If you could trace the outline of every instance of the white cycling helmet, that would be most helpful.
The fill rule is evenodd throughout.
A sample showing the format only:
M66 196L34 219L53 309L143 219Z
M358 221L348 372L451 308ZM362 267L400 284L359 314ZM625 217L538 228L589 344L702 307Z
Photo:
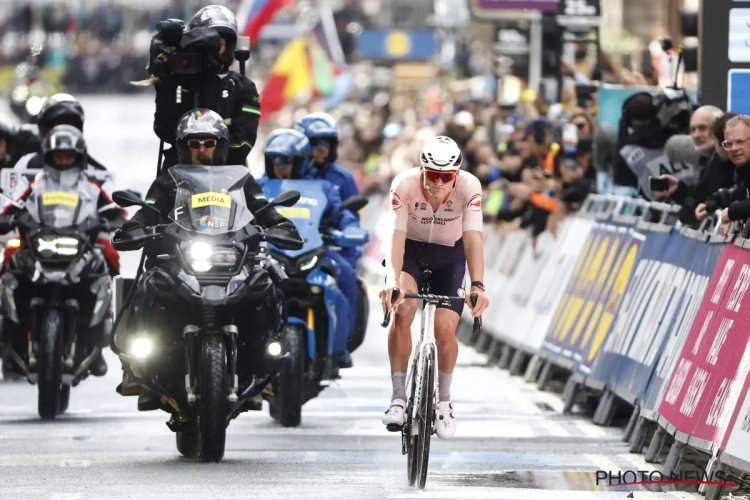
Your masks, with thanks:
M445 136L438 136L427 142L423 147L420 154L420 164L425 168L438 171L456 171L460 169L462 164L462 153L455 141Z

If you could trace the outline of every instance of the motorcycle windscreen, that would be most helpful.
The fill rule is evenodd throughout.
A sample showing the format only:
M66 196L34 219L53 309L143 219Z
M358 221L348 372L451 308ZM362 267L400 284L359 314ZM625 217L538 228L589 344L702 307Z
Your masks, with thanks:
M200 166L178 165L168 169L176 184L176 192L175 207L170 216L179 226L187 230L203 234L216 235L240 230L254 220L254 215L247 206L243 187L251 174L245 166Z
M70 227L77 224L78 218L82 203L81 196L75 191L68 192L62 191L53 191L36 194L36 203L38 207L38 220L44 227L61 228Z

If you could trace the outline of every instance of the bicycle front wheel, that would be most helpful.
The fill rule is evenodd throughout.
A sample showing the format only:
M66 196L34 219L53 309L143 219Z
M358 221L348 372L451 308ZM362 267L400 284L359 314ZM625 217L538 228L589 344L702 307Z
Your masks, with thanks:
M426 345L423 353L424 359L422 367L421 384L419 391L419 397L415 398L416 414L412 426L417 425L417 433L411 437L410 459L411 458L410 476L416 479L415 484L420 489L425 489L429 461L430 441L433 431L435 415L435 400L436 354L434 345Z

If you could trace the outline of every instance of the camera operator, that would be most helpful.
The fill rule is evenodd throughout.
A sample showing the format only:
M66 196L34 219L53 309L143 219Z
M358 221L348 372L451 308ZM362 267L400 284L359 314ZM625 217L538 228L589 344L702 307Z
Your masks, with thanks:
M736 187L724 193L725 201L731 201L728 207L722 210L722 234L726 235L732 222L744 221L750 218L750 202L748 194L748 188L750 184L750 137L750 116L740 115L734 117L727 121L724 133L725 137L722 145L729 153L729 157L736 166L735 175Z
M682 89L667 89L661 90L655 97L646 92L639 92L628 98L624 103L618 134L618 148L619 154L613 169L613 181L615 185L637 189L640 196L648 200L654 200L655 194L650 188L649 177L658 176L666 172L679 177L695 175L693 169L682 169L677 173L665 155L664 148L668 139L675 135L688 133L691 113L691 101Z
M244 76L228 69L233 62L238 36L237 22L233 13L223 6L211 5L200 10L192 17L185 31L181 20L170 19L157 24L158 33L151 41L149 71L156 90L156 108L154 120L154 131L158 137L173 148L164 151L163 171L177 162L175 147L175 131L181 117L191 109L206 108L217 112L224 120L228 127L230 136L230 148L227 163L231 165L245 165L247 157L256 140L260 114L260 98L255 84Z

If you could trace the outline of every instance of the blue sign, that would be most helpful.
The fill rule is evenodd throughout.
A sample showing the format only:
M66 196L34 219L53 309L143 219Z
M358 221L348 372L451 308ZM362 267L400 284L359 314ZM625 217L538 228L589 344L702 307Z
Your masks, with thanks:
M639 92L647 92L655 94L661 89L655 86L637 87L625 87L620 85L604 84L597 89L598 109L598 124L607 124L614 127L617 131L622 114L622 106L626 99L632 95ZM698 103L698 98L697 91L687 89L686 91L694 103Z
M728 77L727 108L725 109L741 114L750 114L750 69L733 69L729 71Z
M393 61L427 61L433 59L439 52L440 46L435 32L428 30L365 30L357 38L357 55L363 59Z
M652 374L667 342L669 330L687 311L680 307L683 297L693 281L695 273L691 271L692 264L701 257L697 254L701 245L699 241L682 236L677 229L670 232L650 232L647 236L633 278L630 282L621 307L613 324L605 346L593 368L591 378L603 384L620 397L631 402L639 401L643 397Z
M652 375L641 404L642 408L651 411L656 411L663 398L662 393L665 385L671 376L684 345L711 278L717 266L724 247L724 243L705 243L701 242L690 268L694 277L687 287L681 298L679 309L680 313L672 323L668 332L664 347Z

